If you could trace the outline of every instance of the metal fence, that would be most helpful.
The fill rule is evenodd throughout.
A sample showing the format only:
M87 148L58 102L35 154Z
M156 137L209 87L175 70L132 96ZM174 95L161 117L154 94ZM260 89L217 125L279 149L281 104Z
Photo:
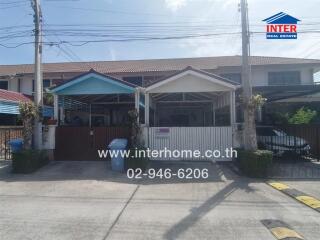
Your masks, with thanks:
M320 179L320 124L307 124L295 125L291 125L281 125L273 126L268 129L261 130L257 129L259 147L271 150L274 154L274 162L272 167L269 172L269 177L280 178Z
M289 135L295 136L296 140L296 145L298 144L299 140L296 139L301 139L306 142L304 143L310 146L309 155L309 157L316 158L319 162L320 158L320 124L302 124L300 125L284 125L279 127L286 132L288 136Z
M294 161L303 161L320 160L320 125L302 124L300 125L279 125L268 128L258 128L257 132L258 136L258 141L259 147L264 149L271 150L274 154L275 159L281 160Z
M87 127L83 127L60 126L56 128L56 139L55 159L58 160L101 160L98 155L98 150L107 149L108 144L115 138L127 138L130 143L131 129L128 127Z
M23 127L16 126L10 127L12 126L8 126L3 127L0 127L0 160L7 160L11 159L11 150L9 145L9 141L13 139L20 138L24 137L23 136Z
M145 136L148 143L148 147L153 150L158 150L159 152L165 149L171 150L173 152L176 150L180 151L189 150L193 151L197 150L204 154L208 150L219 150L223 155L225 152L225 150L232 147L232 127L225 126L227 127L151 127L147 128L145 132L147 135ZM168 156L167 158L163 157L151 158L153 160L210 160L214 159L217 161L231 161L227 158L190 158L190 156L183 156L180 158L175 158L171 156L171 158Z

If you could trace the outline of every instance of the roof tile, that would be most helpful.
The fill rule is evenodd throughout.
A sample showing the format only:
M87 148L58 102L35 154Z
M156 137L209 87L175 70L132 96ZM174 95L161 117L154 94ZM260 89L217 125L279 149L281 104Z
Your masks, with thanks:
M195 68L204 70L213 69L220 67L235 66L241 66L241 56L221 56L219 57L184 58L170 59L161 59L139 60L109 61L79 62L51 63L47 63L43 64L43 71L47 73L80 72L80 73L89 71L91 69L106 74L119 73L142 72L173 71L178 71L190 66ZM290 58L275 57L255 56L251 56L251 63L253 66L258 65L293 64L320 64L320 60L312 59ZM31 74L34 70L33 64L23 64L21 65L0 65L0 75L4 76L8 75L25 74Z
M31 96L28 96L21 93L0 89L0 101L5 101L22 102L27 102L31 101Z

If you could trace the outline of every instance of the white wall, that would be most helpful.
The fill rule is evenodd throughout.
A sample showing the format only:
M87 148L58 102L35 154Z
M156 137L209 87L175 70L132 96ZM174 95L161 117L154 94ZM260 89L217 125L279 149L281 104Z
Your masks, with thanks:
M308 67L304 67L280 66L258 66L256 67L252 67L252 78L253 86L267 86L268 84L268 72L287 71L300 71L301 75L301 83L302 85L313 84L313 72L312 68Z
M32 95L33 92L32 89L33 91L32 86L32 79L30 78L25 78L21 79L20 93L21 92L25 94Z
M275 65L273 66L252 66L252 80L253 86L268 86L268 72L287 71L300 71L301 73L301 84L307 85L308 84L313 84L314 81L313 76L313 71L312 67L305 66L299 65ZM240 73L242 68L238 67L225 67L212 72L216 74L231 73Z

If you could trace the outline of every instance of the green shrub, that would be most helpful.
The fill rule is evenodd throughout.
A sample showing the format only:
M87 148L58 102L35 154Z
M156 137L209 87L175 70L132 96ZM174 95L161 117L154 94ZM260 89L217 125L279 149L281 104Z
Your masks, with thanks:
M237 158L240 170L247 176L250 177L266 177L267 175L268 169L271 168L273 155L271 151L263 150L251 151L243 150L239 150L238 153L238 158Z
M19 152L15 153L12 154L12 169L13 173L31 173L35 171L45 165L49 162L49 159L45 151L41 151L28 149L29 150L23 150Z
M126 158L126 160L125 164L126 170L131 168L134 169L141 168L143 172L144 171L146 170L149 162L149 160L146 155L144 157L142 153L140 157L135 157L140 155L138 153L138 151L141 150L145 150L145 148L132 148L134 149L130 149L130 157Z
M296 111L293 115L289 117L288 122L291 124L307 124L311 123L312 120L316 117L317 113L317 112L305 107L302 107Z

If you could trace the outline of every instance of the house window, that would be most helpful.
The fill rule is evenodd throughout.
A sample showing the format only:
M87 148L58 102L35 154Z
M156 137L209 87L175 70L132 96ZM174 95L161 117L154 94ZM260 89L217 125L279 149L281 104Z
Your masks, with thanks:
M43 82L43 89L48 88L51 86L51 81L48 79L44 79ZM35 80L32 80L32 90L34 93L35 89Z
M228 79L232 81L237 83L241 83L241 73L228 73L224 74L220 74L220 76Z
M301 79L300 72L298 71L286 71L284 72L269 72L268 75L268 85L297 85L301 84Z
M8 90L8 81L0 81L0 89L7 90Z
M136 76L132 77L123 77L123 80L130 83L140 86L142 86L143 77L141 76Z
M164 77L165 76L159 75L154 75L152 76L144 76L144 85L148 85Z
M43 82L43 88L49 88L51 85L51 81L48 79L44 79Z

